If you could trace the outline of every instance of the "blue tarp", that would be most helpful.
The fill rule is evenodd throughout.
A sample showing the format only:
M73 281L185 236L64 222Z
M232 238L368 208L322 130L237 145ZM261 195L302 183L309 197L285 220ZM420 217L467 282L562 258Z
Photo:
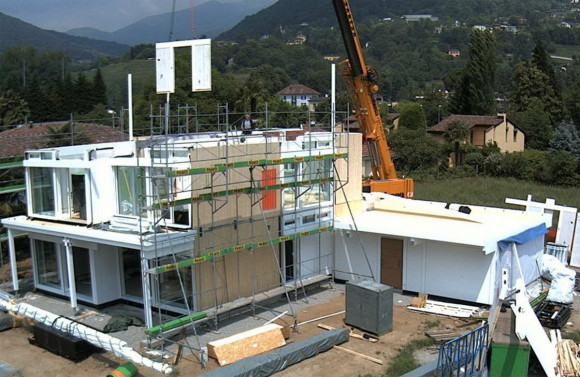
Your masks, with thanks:
M544 223L517 234L509 237L499 241L498 245L501 250L506 250L512 242L520 245L534 239L547 233L548 231Z

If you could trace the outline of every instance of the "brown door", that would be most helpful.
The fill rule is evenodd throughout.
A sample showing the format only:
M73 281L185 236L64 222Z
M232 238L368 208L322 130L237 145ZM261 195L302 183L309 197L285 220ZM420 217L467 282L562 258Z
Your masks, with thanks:
M402 276L403 254L403 241L395 239L383 238L381 240L381 283L391 286L395 288L402 289Z

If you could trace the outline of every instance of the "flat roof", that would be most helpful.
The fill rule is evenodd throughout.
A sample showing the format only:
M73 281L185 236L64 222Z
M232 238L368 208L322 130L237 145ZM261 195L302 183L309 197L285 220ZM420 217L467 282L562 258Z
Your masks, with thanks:
M371 200L366 211L353 214L354 222L351 216L344 216L335 219L335 229L347 229L398 237L413 238L420 240L428 240L482 247L486 254L493 253L498 249L497 242L543 224L545 221L540 214L500 208L465 205L472 211L469 215L454 209L445 209L447 203L422 201L410 199L406 199L380 194L381 200L372 202L377 196L366 196L367 200ZM461 204L454 204L450 208L458 208Z

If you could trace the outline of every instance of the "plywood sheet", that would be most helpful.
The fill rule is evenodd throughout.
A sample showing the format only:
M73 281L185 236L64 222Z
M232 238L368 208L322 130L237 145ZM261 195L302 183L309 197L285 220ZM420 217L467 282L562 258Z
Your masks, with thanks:
M282 331L282 326L274 324L269 324L222 339L208 343L208 352L209 356L216 359L221 367L244 358L257 355L280 347L286 344Z

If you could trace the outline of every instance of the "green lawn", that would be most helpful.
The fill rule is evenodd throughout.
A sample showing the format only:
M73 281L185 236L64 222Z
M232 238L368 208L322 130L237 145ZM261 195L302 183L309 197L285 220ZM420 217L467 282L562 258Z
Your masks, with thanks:
M528 195L532 195L532 200L542 202L547 198L555 199L556 204L580 208L580 187L569 187L549 186L508 178L475 177L471 178L415 181L415 199L478 205L508 208L523 209L523 207L516 207L505 204L505 197L526 200Z

